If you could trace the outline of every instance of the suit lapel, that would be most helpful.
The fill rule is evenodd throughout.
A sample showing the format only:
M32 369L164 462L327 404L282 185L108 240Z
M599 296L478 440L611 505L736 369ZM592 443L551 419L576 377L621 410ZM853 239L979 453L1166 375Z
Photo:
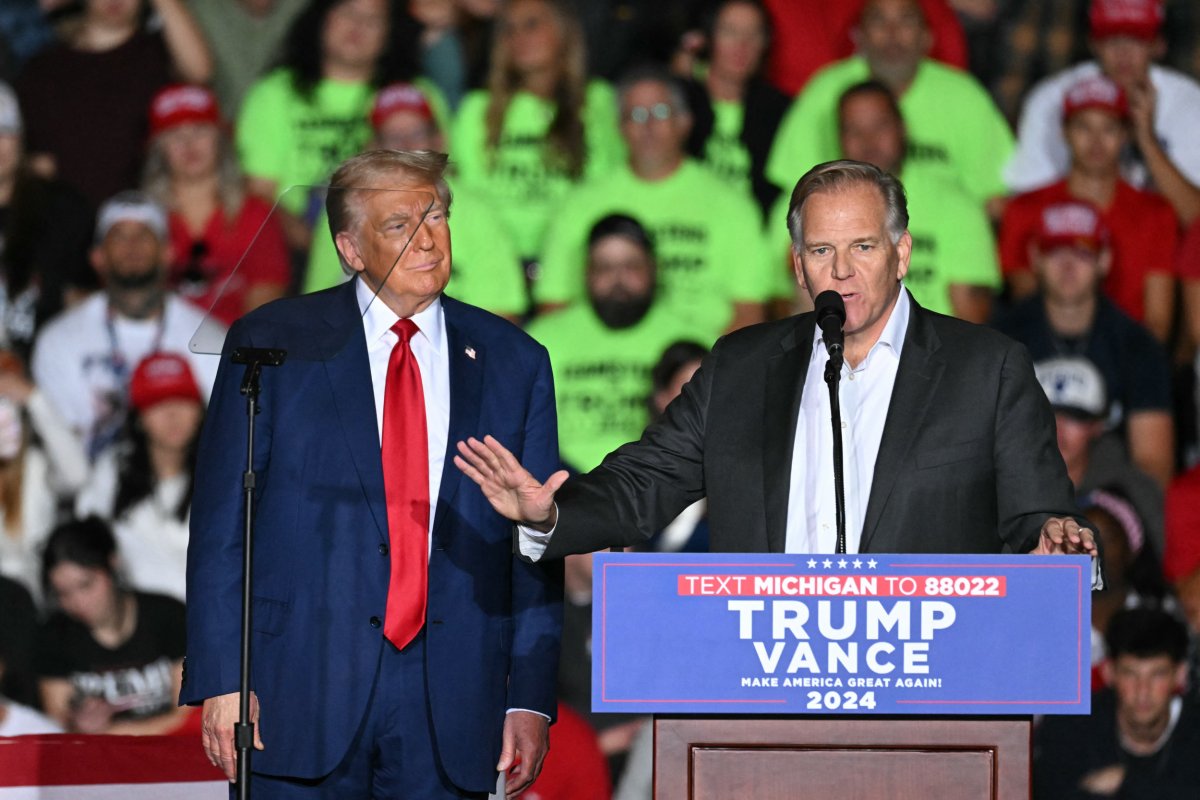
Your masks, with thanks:
M812 338L816 327L810 315L806 315L781 341L779 351L768 360L764 403L763 476L767 544L769 552L783 552L786 544L786 529L791 467L798 414L811 352Z
M897 479L927 414L944 371L945 362L937 352L940 344L925 311L911 299L911 316L880 443L859 548L863 553L868 550Z
M446 325L451 396L447 446L434 521L434 535L438 537L440 527L461 482L462 473L453 462L457 443L477 434L482 402L485 351L479 342L475 341L461 321L456 301L443 296L442 301Z
M345 284L346 289L332 306L326 321L342 332L346 343L323 363L340 422L370 509L382 539L386 542L388 535L387 516L377 416L362 321L352 280Z

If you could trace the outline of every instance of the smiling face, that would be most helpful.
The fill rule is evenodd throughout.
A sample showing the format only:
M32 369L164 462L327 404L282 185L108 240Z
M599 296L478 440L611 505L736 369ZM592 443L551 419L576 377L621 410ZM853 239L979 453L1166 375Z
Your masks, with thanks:
M824 290L836 290L843 298L846 310L845 333L846 358L853 364L864 357L881 333L900 293L900 281L908 271L911 239L906 230L895 243L887 226L887 207L882 192L872 184L857 183L840 190L819 191L809 196L801 209L802 240L793 252L793 263L797 278L813 299Z
M329 10L325 20L321 42L323 59L326 65L349 69L360 69L371 66L384 51L389 33L388 7L385 0L346 0Z
M378 176L368 186L354 189L355 219L350 227L336 235L336 246L347 264L363 278L385 304L402 317L409 317L428 306L444 289L449 279L451 266L451 241L447 214L433 185L406 183L404 172L391 172Z

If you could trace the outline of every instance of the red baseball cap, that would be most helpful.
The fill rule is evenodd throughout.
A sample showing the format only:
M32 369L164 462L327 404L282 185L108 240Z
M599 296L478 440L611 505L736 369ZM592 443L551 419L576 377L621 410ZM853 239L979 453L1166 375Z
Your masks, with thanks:
M1094 108L1108 111L1120 119L1126 119L1129 115L1128 103L1124 91L1115 83L1106 77L1098 75L1081 80L1070 87L1064 97L1063 110L1063 119L1067 120L1076 112Z
M1092 0L1090 8L1090 29L1092 37L1099 39L1121 35L1146 40L1154 39L1160 32L1164 19L1164 13L1161 0Z
M137 366L130 381L130 403L137 411L143 411L163 401L173 399L184 399L202 402L200 390L186 359L177 353L158 352L145 357Z
M166 87L158 92L153 99L150 108L150 133L152 137L179 125L190 123L209 123L220 126L221 118L216 98L211 90L197 85L175 84Z
M1069 201L1049 205L1042 209L1038 222L1035 238L1038 248L1044 252L1060 247L1080 248L1096 253L1106 248L1109 242L1109 231L1098 210L1090 204L1082 201Z
M378 130L392 114L404 111L416 113L428 120L434 119L432 109L424 92L412 83L394 83L379 89L369 116L373 129Z

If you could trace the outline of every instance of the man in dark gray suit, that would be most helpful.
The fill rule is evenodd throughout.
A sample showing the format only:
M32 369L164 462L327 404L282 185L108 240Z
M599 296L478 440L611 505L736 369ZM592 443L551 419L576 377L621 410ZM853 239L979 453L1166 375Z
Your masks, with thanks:
M1024 348L994 331L921 309L902 286L912 249L904 193L897 179L866 163L842 161L818 165L797 183L788 217L796 277L812 298L831 288L843 297L846 312L841 397L845 450L847 552L1097 553L1092 533L1073 517L1071 486L1056 446L1053 417ZM460 443L456 464L477 482L500 514L520 523L519 546L528 557L550 557L636 543L653 534L692 501L707 496L713 552L833 552L835 540L828 393L821 378L828 355L812 313L744 329L722 338L661 421L650 426L639 441L617 449L593 472L570 479L561 471L541 485L492 437Z

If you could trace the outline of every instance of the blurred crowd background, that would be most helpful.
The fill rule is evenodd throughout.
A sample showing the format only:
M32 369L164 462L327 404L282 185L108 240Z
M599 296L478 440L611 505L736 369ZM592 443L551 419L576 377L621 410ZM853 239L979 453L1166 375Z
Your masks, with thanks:
M195 712L175 707L184 649L185 568L194 448L216 366L223 327L260 304L348 279L327 227L323 185L338 162L368 148L447 150L452 160L453 296L510 318L549 349L555 375L563 465L586 471L662 412L723 332L808 308L793 271L786 216L791 187L814 164L842 157L870 162L901 177L908 195L914 251L905 285L924 307L996 327L1027 345L1058 422L1058 442L1084 513L1102 536L1108 585L1093 597L1093 715L1044 720L1036 731L1036 797L1200 797L1200 657L1200 441L1196 394L1200 312L1200 8L1194 0L28 0L5 0L0 22L0 735L61 731L195 735ZM651 737L645 719L590 713L590 557L569 560L560 713L545 774L528 798L649 798ZM708 549L702 501L645 545L659 551Z

